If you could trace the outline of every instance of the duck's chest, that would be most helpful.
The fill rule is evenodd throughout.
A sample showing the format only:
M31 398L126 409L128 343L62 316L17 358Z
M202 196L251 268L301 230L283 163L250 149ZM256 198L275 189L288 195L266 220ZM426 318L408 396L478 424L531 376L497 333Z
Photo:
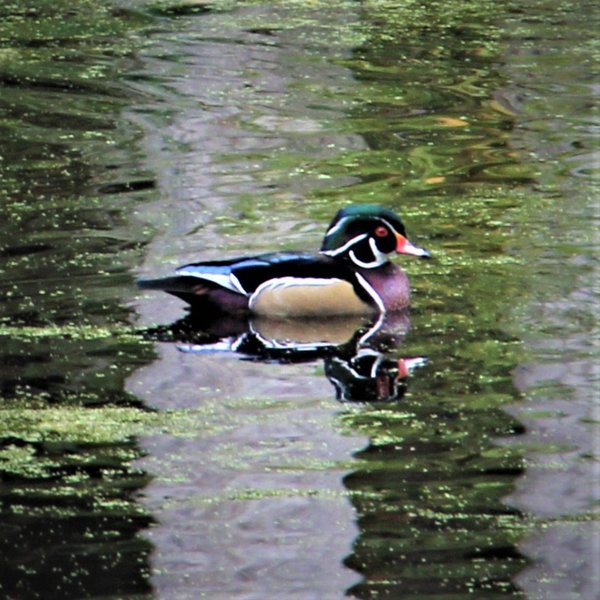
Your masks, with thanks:
M391 311L400 310L408 306L410 299L410 289L407 275L400 268L390 262L382 268L369 270L365 269L360 271L360 274L377 295L386 311Z

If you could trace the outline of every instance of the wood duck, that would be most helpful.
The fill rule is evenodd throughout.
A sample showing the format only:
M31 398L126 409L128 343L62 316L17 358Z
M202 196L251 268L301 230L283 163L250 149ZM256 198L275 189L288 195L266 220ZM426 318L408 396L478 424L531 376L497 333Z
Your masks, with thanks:
M393 211L379 206L366 204L347 207L337 213L325 234L319 254L280 252L186 265L177 269L173 277L137 281L139 288L163 290L190 303L193 312L230 314L251 313L270 316L287 317L320 316L384 313L404 309L409 303L410 290L407 276L399 267L390 262L388 255L394 252L425 258L430 256L428 252L408 241L403 223Z

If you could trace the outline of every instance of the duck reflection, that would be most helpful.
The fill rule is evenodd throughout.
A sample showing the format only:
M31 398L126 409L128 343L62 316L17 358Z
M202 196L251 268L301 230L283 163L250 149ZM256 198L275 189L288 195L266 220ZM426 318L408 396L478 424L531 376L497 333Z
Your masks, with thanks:
M323 359L325 374L334 387L337 399L346 402L394 401L402 398L406 390L406 380L413 371L427 362L426 357L395 357L395 351L402 344L410 326L409 313L405 311L369 320L362 317L292 319L227 317L211 321L193 313L171 325L147 330L145 335L153 340L175 342L181 352L200 354L224 352L238 354L241 359L281 363L300 363Z

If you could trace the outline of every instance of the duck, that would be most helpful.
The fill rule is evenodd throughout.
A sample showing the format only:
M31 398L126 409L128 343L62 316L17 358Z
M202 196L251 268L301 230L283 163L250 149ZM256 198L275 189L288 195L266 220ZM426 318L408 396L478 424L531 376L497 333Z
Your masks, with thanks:
M187 264L176 269L174 275L156 279L143 279L136 281L139 289L164 291L187 302L196 315L236 315L245 314L272 317L328 317L351 315L382 315L407 308L410 302L410 288L407 275L399 266L391 262L390 257L394 253L430 259L430 252L409 242L402 219L392 210L378 205L359 204L345 207L337 212L326 231L318 253L284 251L196 263Z

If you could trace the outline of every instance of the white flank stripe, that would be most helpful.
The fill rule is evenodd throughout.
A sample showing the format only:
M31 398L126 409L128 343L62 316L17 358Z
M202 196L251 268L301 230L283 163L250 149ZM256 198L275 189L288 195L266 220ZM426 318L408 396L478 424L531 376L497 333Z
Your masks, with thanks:
M361 274L357 273L356 272L356 276L362 286L367 292L371 297L378 307L381 313L385 313L386 309L381 299L374 289L366 280Z
M204 273L193 270L180 269L176 271L178 275L191 276L203 280L212 282L228 290L246 295L248 294L243 288L237 278L232 274Z

